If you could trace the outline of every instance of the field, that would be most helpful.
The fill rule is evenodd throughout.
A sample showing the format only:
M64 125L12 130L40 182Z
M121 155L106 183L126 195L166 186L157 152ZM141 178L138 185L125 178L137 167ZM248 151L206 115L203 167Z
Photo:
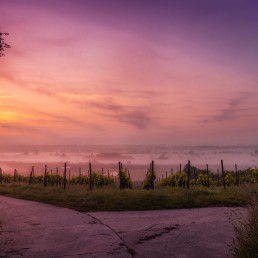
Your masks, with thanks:
M21 175L15 170L13 175L5 173L0 169L0 194L48 203L82 211L98 211L139 210L164 209L204 207L213 206L240 206L247 205L251 195L257 195L258 169L254 168L252 169L229 171L224 171L222 161L222 173L218 174L211 171L207 168L203 170L196 167L191 166L190 162L177 172L169 175L166 175L160 179L156 179L156 172L154 166L154 162L152 162L143 181L137 184L132 181L129 171L123 168L122 162L119 166L118 178L98 172L92 171L91 162L89 165L89 170L87 175L82 175L80 171L78 176L71 176L66 164L63 171L49 172L46 165L42 175L35 175L33 166L29 176Z
M225 190L222 188L193 187L188 190L183 188L160 188L153 190L136 189L130 190L121 190L109 187L105 187L89 191L88 187L82 186L72 186L68 191L60 187L44 187L36 185L32 186L21 184L2 184L0 187L0 194L12 197L43 202L69 208L80 211L110 211L133 210L173 209L178 208L189 208L223 206L242 206L248 204L249 196L254 194L258 195L257 190L255 186L230 187Z

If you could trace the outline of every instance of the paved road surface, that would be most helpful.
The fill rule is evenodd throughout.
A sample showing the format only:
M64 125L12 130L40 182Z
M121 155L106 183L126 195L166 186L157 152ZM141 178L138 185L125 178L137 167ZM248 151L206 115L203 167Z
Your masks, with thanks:
M241 208L209 208L130 212L105 212L83 213L30 201L20 200L0 196L0 257L35 257L39 258L76 257L107 257L128 258L133 257L146 258L156 257L161 258L172 257L181 258L186 257L223 258L230 254L229 249L233 236L233 231L227 215L231 210L245 211Z

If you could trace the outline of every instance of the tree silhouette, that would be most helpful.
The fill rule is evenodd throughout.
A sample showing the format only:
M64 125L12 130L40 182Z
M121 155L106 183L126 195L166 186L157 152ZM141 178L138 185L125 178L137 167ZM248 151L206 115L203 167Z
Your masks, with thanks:
M0 57L4 56L5 54L2 52L6 49L4 48L9 48L12 47L8 44L4 42L3 36L7 36L10 34L8 33L4 33L0 32Z

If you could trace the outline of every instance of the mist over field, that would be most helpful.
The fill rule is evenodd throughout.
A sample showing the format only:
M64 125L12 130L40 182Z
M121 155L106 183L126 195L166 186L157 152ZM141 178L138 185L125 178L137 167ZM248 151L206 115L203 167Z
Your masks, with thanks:
M62 171L66 161L72 175L78 175L80 168L83 174L88 174L88 163L91 162L93 170L101 173L103 167L103 174L109 173L114 176L117 176L119 161L123 163L124 167L128 169L133 180L143 180L151 160L154 160L158 178L167 171L169 174L178 171L181 162L182 167L190 160L191 164L200 168L205 168L208 163L209 168L215 172L220 168L220 161L224 159L224 165L226 170L234 169L236 163L239 169L258 166L258 145L242 146L180 146L158 145L94 145L86 146L72 145L68 146L54 145L35 145L31 146L8 146L0 148L0 167L7 173L13 173L14 169L23 174L29 174L32 166L35 166L35 170L36 174L43 174L45 164L48 165L49 172L56 172L56 170Z

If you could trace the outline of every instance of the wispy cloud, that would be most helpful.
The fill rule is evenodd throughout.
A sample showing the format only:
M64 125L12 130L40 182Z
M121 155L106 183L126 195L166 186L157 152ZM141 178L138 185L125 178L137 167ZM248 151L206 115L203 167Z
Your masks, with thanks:
M131 99L130 92L128 97L128 91L117 91L116 95L102 94L81 94L59 93L58 97L70 102L80 105L91 110L96 114L104 118L109 118L119 122L128 124L139 129L143 129L148 127L151 123L153 119L152 110L148 103L150 101L146 101L146 95L150 96L151 95L154 100L155 93L151 91L147 91L131 92L135 97Z
M0 122L0 131L3 133L21 133L21 132L25 133L38 132L38 129L33 126L29 126L25 124L9 123L4 123Z
M56 96L55 85L54 83L50 83L42 81L43 80L39 78L41 77L34 74L30 76L32 77L28 80L18 75L14 76L12 72L7 69L4 70L0 71L0 77L10 82L16 86L16 87L26 89L36 93L50 97L54 97ZM35 77L35 79L31 79L34 77ZM0 98L1 100L1 96L0 94Z
M229 121L248 115L250 115L250 108L246 105L245 104L249 101L254 98L258 95L256 92L241 92L235 97L231 99L226 103L226 107L219 110L218 114L213 115L208 118L205 118L200 121L204 123L219 122Z
M153 119L152 115L151 110L148 106L129 106L121 104L109 103L99 103L95 102L94 104L92 101L91 105L92 105L96 108L97 108L95 112L104 118L109 118L113 119L118 122L125 123L139 129L144 129L148 127L151 123Z
M95 123L82 121L68 116L63 115L46 113L47 112L36 111L35 114L37 115L32 121L39 123L42 122L50 123L59 124L73 125L85 128L90 128L99 129L99 125L98 127Z
M151 97L156 98L156 97L161 95L161 91L151 90L140 90L142 89L135 90L125 89L121 88L109 87L107 91L108 94L113 95L126 96L132 98L144 98L150 100Z
M140 129L144 129L148 127L151 124L152 120L151 115L148 111L144 110L142 110L144 111L135 109L130 111L123 110L115 114L111 114L110 117L112 117L118 121L121 122L128 124Z

